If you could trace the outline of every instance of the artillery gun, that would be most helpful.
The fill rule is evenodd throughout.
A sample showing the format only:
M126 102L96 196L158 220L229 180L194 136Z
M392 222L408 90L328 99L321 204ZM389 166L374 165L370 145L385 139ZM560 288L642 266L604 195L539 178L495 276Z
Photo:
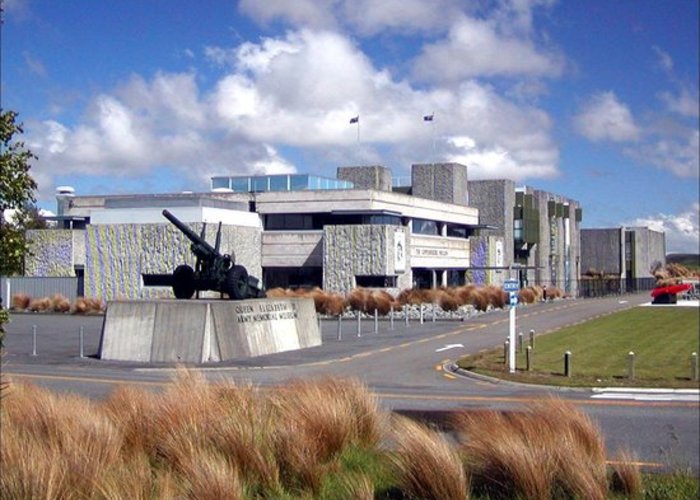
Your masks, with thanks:
M206 223L204 223L200 236L198 235L166 209L162 211L163 216L179 229L191 242L190 248L196 259L195 268L185 264L177 266L172 275L172 286L175 297L179 299L190 299L196 292L198 298L200 291L205 290L216 291L227 294L230 299L239 300L250 298L263 298L265 294L257 278L250 276L244 266L235 264L234 258L230 255L220 253L221 231L222 225L219 221L215 244L213 248L205 239Z

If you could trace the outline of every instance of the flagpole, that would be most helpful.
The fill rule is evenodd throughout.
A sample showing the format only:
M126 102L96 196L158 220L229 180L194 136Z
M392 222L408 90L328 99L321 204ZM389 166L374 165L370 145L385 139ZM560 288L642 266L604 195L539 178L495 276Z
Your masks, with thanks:
M360 140L360 121L358 118L357 123L357 142L359 146Z
M436 159L436 135L435 130L436 132L435 118L435 114L433 111L431 122L432 132L432 136L433 154L435 161Z

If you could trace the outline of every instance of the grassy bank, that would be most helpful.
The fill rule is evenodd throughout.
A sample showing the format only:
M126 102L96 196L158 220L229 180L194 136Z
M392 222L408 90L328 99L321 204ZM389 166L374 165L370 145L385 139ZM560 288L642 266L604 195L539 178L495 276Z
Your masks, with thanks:
M498 349L461 359L458 363L460 367L480 373L530 383L575 386L625 386L687 388L698 388L698 382L691 381L691 352L700 352L700 315L697 308L685 307L636 307L631 309L599 318L537 337L531 360L531 372L526 371L526 354L517 350L517 373L509 374L504 363L504 349ZM571 377L564 377L563 354L567 351L571 351ZM634 379L628 378L628 352L634 352ZM528 344L528 335L525 331L523 352Z
M697 480L684 474L645 483L630 453L612 457L615 465L610 465L599 430L589 418L569 403L554 399L535 403L518 412L477 411L456 413L450 422L455 441L419 423L381 411L374 396L357 381L332 379L297 382L267 391L229 383L209 384L196 373L184 372L162 394L121 387L103 402L93 402L77 396L59 395L28 385L11 384L2 394L0 438L0 498L120 498L273 499L538 498L672 498L662 494L674 490L691 499L698 495Z

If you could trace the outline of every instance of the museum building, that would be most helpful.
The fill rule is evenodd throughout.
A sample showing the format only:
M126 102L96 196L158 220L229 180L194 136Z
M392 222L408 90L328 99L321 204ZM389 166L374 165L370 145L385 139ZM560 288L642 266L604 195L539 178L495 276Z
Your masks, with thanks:
M517 189L510 181L485 181L467 182L467 167L457 163L413 164L409 186L392 180L391 170L381 166L339 167L336 179L304 174L212 177L212 192L141 195L77 196L69 189L58 188L57 228L33 231L34 253L26 262L27 276L78 276L84 279L85 295L110 299L167 296L171 290L158 285L158 277L172 272L177 265L194 263L189 240L161 214L166 208L199 235L205 223L205 239L212 243L221 222L221 253L229 254L253 276L260 277L265 288L317 286L343 294L355 287L376 287L395 292L405 288L459 285L470 282L500 284L505 278L518 277L526 284L554 283L566 278L573 291L577 279L578 263L580 209L576 202L528 188ZM490 182L504 186L496 198Z

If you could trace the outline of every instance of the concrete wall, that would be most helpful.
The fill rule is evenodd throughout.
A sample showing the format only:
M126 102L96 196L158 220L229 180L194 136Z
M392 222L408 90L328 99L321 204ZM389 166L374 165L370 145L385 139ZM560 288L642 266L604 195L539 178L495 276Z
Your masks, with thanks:
M581 272L584 273L593 270L623 277L625 272L623 259L624 253L624 228L609 228L605 229L581 229Z
M413 164L412 169L412 195L419 197L460 205L467 205L468 192L467 175L467 166L456 163L434 163L432 164Z
M81 240L84 242L84 231L80 230L46 229L44 230L28 230L27 235L30 242L31 254L25 258L25 275L32 277L75 277L75 264L84 264L84 244L80 244Z
M651 269L658 263L665 265L666 262L665 257L666 253L665 236L663 232L656 231L643 227L626 228L631 233L634 239L634 243L633 247L635 251L632 261L632 278L643 278L652 276Z
M323 265L323 231L270 231L262 233L262 267L297 267L312 266L319 267Z
M500 236L504 242L503 249L504 253L503 258L504 265L507 266L513 262L514 258L513 233L513 208L515 204L515 182L505 179L498 180L469 181L469 206L479 209L479 223L496 226L496 230L481 230L483 236ZM486 262L486 257L480 257L474 253L479 248L473 246L472 259L474 266L481 266L477 262Z
M337 168L337 178L343 180L353 182L355 189L372 189L392 192L392 177L391 170L382 166L348 166Z
M405 253L405 269L401 271L396 269L397 257L397 233L404 234L403 240L407 242L406 229L401 226L381 225L329 225L324 228L323 247L323 288L330 291L346 293L356 286L355 276L397 276L397 288L407 288L411 286L410 267L410 251L402 249Z
M176 266L182 264L194 265L195 259L189 248L191 242L179 231L167 223L163 224L122 224L87 226L86 238L85 294L89 296L110 300L117 298L142 298L172 296L169 289L146 288L142 286L142 274L159 274L172 273ZM237 263L246 267L250 275L260 278L262 269L260 252L261 244L261 231L255 228L223 226L220 252L231 254ZM215 238L216 228L213 224L207 226L206 240L213 245ZM198 235L201 230L201 224L189 224Z

